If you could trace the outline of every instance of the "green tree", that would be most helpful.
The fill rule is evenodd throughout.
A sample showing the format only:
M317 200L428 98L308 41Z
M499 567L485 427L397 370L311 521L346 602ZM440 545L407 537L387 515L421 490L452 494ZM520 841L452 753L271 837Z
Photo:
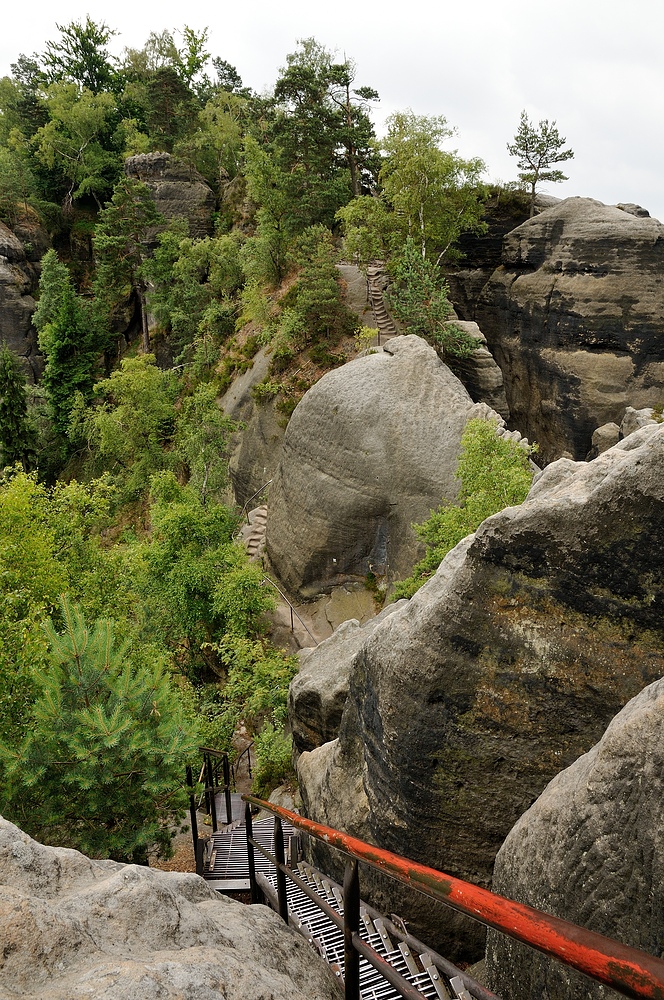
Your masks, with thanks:
M483 198L486 193L480 179L485 165L480 159L463 160L456 153L441 149L441 144L455 133L441 116L425 117L407 111L393 113L387 120L388 131L382 146L386 155L380 174L383 195L393 210L393 220L403 243L408 236L418 241L422 257L430 256L439 264L444 257L454 257L454 243L463 231L482 231Z
M0 460L5 466L21 463L27 468L33 464L35 456L35 434L28 418L25 372L18 357L4 343L0 348Z
M86 400L91 397L102 341L96 317L90 304L76 295L67 267L59 261L54 250L49 250L42 260L42 272L40 280L40 301L32 320L39 332L39 346L46 359L43 380L55 432L64 440L67 436L72 408L77 392Z
M137 294L140 304L144 352L148 353L150 348L146 301L146 281L143 268L147 253L147 240L150 234L164 220L157 211L149 189L143 183L126 177L116 185L110 202L99 215L93 242L96 266L96 274L94 286L96 299L109 311L127 299L133 290Z
M145 862L149 848L156 847L158 854L167 857L171 849L168 828L185 810L186 796L182 780L184 764L197 745L196 733L187 730L181 707L164 671L157 664L150 669L133 665L128 647L116 643L112 621L100 620L89 628L79 610L64 597L62 601L63 633L59 633L51 622L46 628L50 647L49 670L33 672L38 693L28 734L18 749L1 743L0 760L4 766L3 813L43 842L72 847L94 857L108 857L122 861Z
M237 427L230 418L225 415L218 404L215 386L211 384L200 384L192 395L184 398L178 414L174 441L176 453L187 469L189 486L197 490L204 507L209 496L218 501L221 497L222 491L227 484L228 444L230 435Z
M397 583L391 596L392 600L411 596L433 575L447 553L468 535L475 531L486 518L509 506L519 505L526 498L533 478L528 451L515 442L498 437L496 423L475 419L468 422L461 439L461 451L456 476L461 482L457 504L446 504L431 512L430 519L419 525L414 525L417 534L426 545L426 556L415 566L411 577Z
M422 255L414 240L409 237L400 253L393 258L390 267L393 280L389 294L391 307L397 319L403 323L407 332L421 336L443 353L459 357L468 357L477 346L477 342L458 328L447 323L452 310L447 295L448 289L439 267Z
M58 41L49 41L41 58L48 78L52 82L64 80L74 82L82 89L86 89L95 94L116 88L118 84L117 60L109 52L107 47L110 40L116 33L103 22L95 23L87 15L85 22L75 21L64 26L56 25L62 36Z
M92 452L103 466L112 473L120 485L126 499L136 498L144 491L153 473L171 466L174 457L164 446L171 441L175 422L175 404L179 387L175 373L158 368L153 355L145 355L138 358L125 358L109 378L98 383L94 390L101 404L86 411L82 419Z
M569 179L558 169L548 169L554 164L566 161L574 157L574 152L570 149L563 149L566 139L560 136L555 121L549 123L548 119L540 120L538 128L531 123L525 110L521 112L519 127L512 143L507 143L507 150L511 156L517 157L517 163L520 170L519 179L530 187L530 218L534 215L535 200L537 184L541 182L561 182Z
M55 171L62 177L65 188L63 207L65 212L71 211L73 201L87 195L92 196L101 209L101 200L111 189L121 170L121 161L116 150L109 148L110 133L117 114L116 98L109 92L94 93L86 88L80 90L77 84L63 80L52 84L46 91L45 104L50 119L35 133L32 143L36 158L42 166Z

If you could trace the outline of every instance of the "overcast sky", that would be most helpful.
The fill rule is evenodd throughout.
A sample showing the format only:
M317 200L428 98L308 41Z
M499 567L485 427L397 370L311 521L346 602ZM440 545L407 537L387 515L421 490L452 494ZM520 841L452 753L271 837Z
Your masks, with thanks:
M57 26L90 15L94 21L105 21L119 33L112 46L118 55L124 46L141 47L150 31L173 30L187 24L198 31L210 28L210 51L236 66L245 84L259 91L270 88L297 39L312 36L339 55L352 57L358 66L357 85L372 85L382 96L375 115L379 128L389 112L410 107L418 114L442 114L459 132L450 145L465 156L482 157L490 180L515 180L517 168L504 147L514 134L523 108L533 120L554 119L576 157L562 165L570 181L542 188L560 197L585 195L609 203L636 202L664 221L662 166L664 159L664 4L659 0L632 0L631 4L614 0L559 0L554 5L522 0L457 0L453 3L389 0L384 4L341 0L321 6L301 0L252 0L224 4L201 0L191 8L173 0L162 0L158 5L126 0L35 0L4 5L0 38L0 77L20 53L41 52L46 40L58 38Z

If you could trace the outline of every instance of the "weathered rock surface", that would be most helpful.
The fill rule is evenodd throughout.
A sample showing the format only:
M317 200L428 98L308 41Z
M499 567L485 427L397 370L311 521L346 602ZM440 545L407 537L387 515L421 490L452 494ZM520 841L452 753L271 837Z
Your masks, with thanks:
M3 949L0 961L0 994L9 1000L14 997L38 1000L70 1000L93 997L97 1000L176 1000L185 996L202 1000L261 998L268 1000L338 1000L338 990L330 970L299 935L284 925L273 912L262 906L246 907L212 891L198 876L163 872L106 861L94 861L73 850L43 847L0 817L0 924Z
M270 494L266 552L276 573L290 591L305 597L338 584L365 578L368 572L389 580L408 574L421 548L410 524L425 519L442 498L455 499L460 485L455 477L461 435L469 418L486 413L486 405L473 403L464 387L423 340L413 335L393 338L383 351L356 359L325 375L306 394L293 413L285 435L281 459Z
M596 429L593 433L591 441L591 449L586 460L592 460L619 442L620 438L620 427L614 422L610 422Z
M158 211L167 219L183 218L188 222L190 237L202 238L213 233L212 214L215 208L215 197L213 191L202 176L193 168L164 151L145 154L139 154L128 158L125 164L125 171L128 176L144 182L150 190Z
M530 439L538 441L543 461L551 461L567 450L579 459L588 453L594 428L607 422L619 422L627 403L637 408L658 403L664 394L664 226L655 219L641 216L585 198L570 198L523 223L504 238L501 264L478 293L477 281L473 287L474 303L466 301L464 318L477 320L504 375L512 424Z
M258 401L252 395L253 388L265 379L268 373L272 355L267 348L262 348L255 357L251 368L236 378L221 400L221 407L225 414L242 426L231 438L229 469L236 502L242 506L274 476L280 459L285 431L283 416L276 409L274 400L269 399Z
M28 261L23 245L16 235L0 221L0 341L4 343L17 354L25 358L34 378L42 371L38 354L37 333L32 324L32 315L36 306L32 293L37 289L38 275L34 265Z
M299 753L310 750L337 737L348 692L352 658L381 621L408 602L400 601L387 606L379 615L362 625L357 619L345 620L331 636L316 647L299 651L300 667L289 688L289 719L291 724L295 750Z
M664 679L648 686L617 715L597 745L554 779L511 831L496 857L494 891L661 957L664 937ZM487 968L491 987L506 1000L568 1000L582 996L591 1000L618 998L618 994L504 936L489 931L487 946Z
M510 413L507 401L502 371L488 349L486 339L476 322L471 321L453 320L447 325L459 328L478 342L478 348L467 358L460 359L450 358L449 367L461 381L474 401L486 403L502 417L505 421L509 421Z
M496 853L511 827L556 773L597 742L612 717L641 689L664 673L664 425L646 426L588 464L563 459L540 472L525 503L491 517L446 557L436 574L403 608L382 621L352 659L350 689L338 739L301 756L297 765L306 814L421 861L487 886ZM482 935L478 930L451 926L444 914L433 920L428 902L411 912L405 900L391 905L412 921L419 937L458 957L476 958Z

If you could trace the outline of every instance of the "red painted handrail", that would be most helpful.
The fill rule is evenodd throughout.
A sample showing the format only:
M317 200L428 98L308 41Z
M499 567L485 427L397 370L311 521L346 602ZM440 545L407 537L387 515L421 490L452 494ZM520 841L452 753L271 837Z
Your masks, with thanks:
M415 889L443 902L457 910L542 952L629 997L664 1000L664 961L653 956L577 925L498 895L492 892L382 849L334 829L307 819L293 812L250 795L242 795L243 799L288 821L294 827Z

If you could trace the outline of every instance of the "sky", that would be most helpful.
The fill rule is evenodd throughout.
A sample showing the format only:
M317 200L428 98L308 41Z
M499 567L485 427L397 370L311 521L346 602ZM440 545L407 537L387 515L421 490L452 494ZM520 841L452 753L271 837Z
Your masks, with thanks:
M518 127L520 112L525 109L532 121L553 120L576 156L562 166L570 180L540 188L558 197L589 196L609 204L634 201L664 222L664 58L664 5L658 0L559 0L554 4L539 4L531 0L456 0L448 3L415 1L359 4L358 0L336 0L323 6L301 0L253 0L231 4L199 0L190 11L180 2L138 3L127 0L34 0L6 5L0 37L0 76L6 75L19 53L42 52L46 41L60 36L56 26L89 17L118 31L111 47L118 56L124 47L141 47L151 31L209 28L209 50L237 67L244 83L260 93L270 88L298 39L311 37L357 65L356 85L372 86L382 97L374 116L380 132L389 113L408 108L421 115L443 115L458 132L447 146L466 157L481 157L487 165L486 178L494 182L515 180L518 168L505 149Z

